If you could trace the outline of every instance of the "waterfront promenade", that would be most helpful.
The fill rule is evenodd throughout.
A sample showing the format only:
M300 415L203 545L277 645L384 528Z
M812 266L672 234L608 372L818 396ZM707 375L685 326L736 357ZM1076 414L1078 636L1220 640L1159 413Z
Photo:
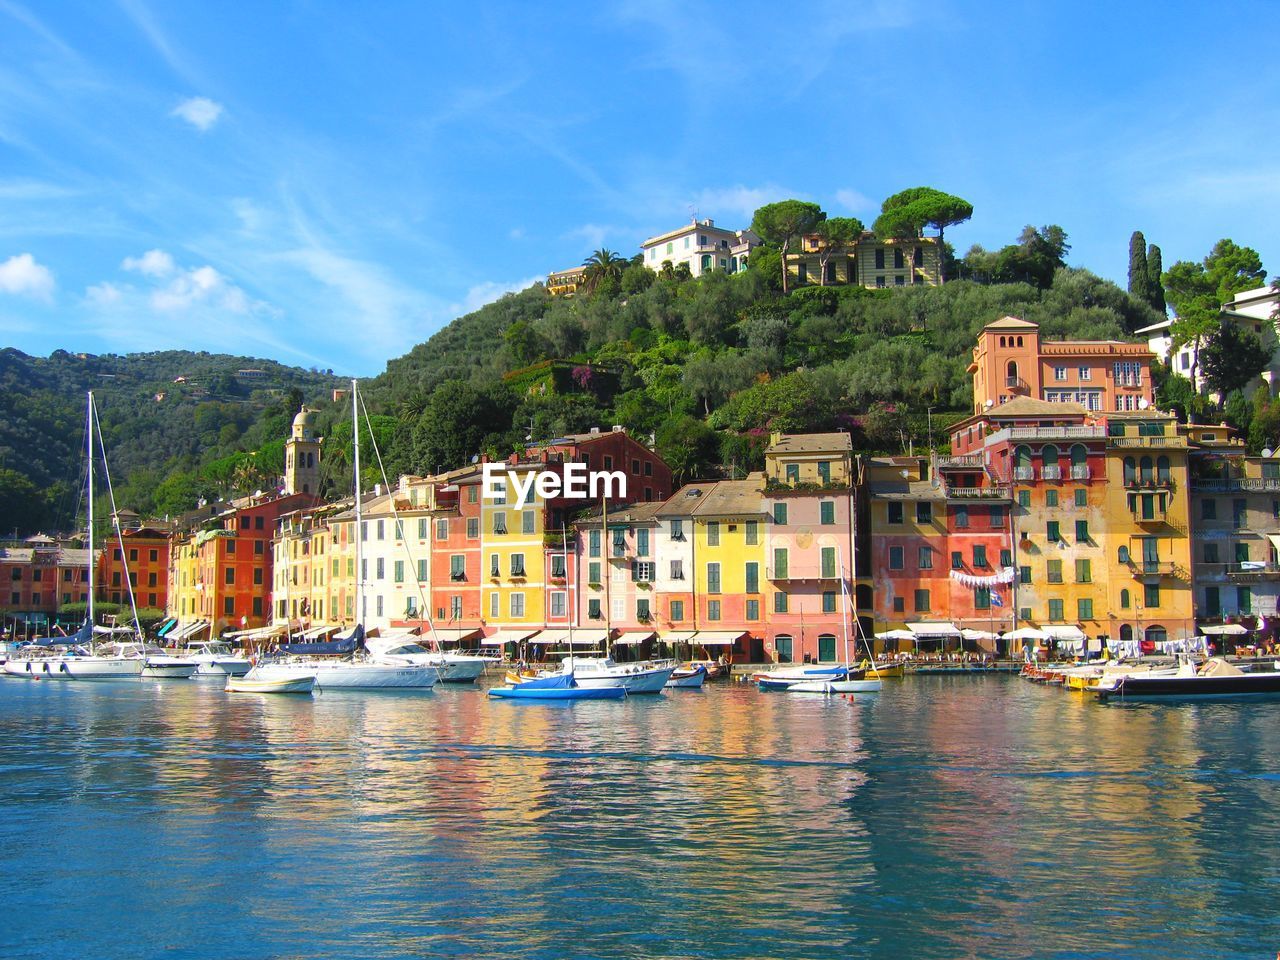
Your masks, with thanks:
M995 676L906 679L858 700L762 694L747 685L567 707L490 702L475 688L406 695L327 694L310 699L227 697L216 683L59 684L0 681L0 893L7 907L4 954L10 958L279 957L1153 957L1191 958L1272 956L1277 874L1264 852L1280 841L1280 703L1114 706Z

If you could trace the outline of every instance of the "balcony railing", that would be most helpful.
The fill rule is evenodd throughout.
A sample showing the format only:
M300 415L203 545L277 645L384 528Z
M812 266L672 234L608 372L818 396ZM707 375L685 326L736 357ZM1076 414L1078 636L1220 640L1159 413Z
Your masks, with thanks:
M1104 427L1091 425L1062 425L1064 426L1008 427L1009 439L1014 440L1046 440L1069 439L1101 439L1105 437L1106 431Z
M1089 466L1085 464L1073 464L1070 469L1070 476L1072 480L1089 480L1091 477L1091 471Z
M1157 476L1147 477L1131 476L1124 479L1123 484L1126 488L1137 489L1167 490L1175 487L1175 480L1169 475L1161 477Z
M1260 561L1238 561L1222 563L1201 563L1196 565L1196 572L1201 577L1213 579L1252 580L1280 578L1280 564Z
M984 465L984 457L980 454L950 456L938 458L938 465L940 469L982 469Z
M767 578L771 580L793 581L812 580L831 580L840 579L837 569L829 569L824 571L821 567L813 565L806 565L800 566L792 564L785 568L768 567L766 571Z
M1010 500L1012 496L1011 487L1006 484L994 484L986 486L974 487L945 486L945 494L948 499L961 499L965 500L978 499Z
M1016 377L1005 376L1004 381L1005 389L1028 391L1030 386L1027 381L1020 377Z
M1187 448L1187 438L1180 436L1139 436L1137 437L1112 437L1108 438L1109 445L1115 448L1156 449Z
M1231 478L1229 479L1197 479L1192 481L1192 489L1197 492L1280 492L1280 478Z
M1135 577L1158 577L1173 576L1178 570L1177 564L1172 561L1154 560L1135 560L1128 563Z
M1041 467L1041 475L1043 480L1062 480L1062 469L1060 465L1052 464L1047 464Z
M1025 482L1034 480L1035 475L1034 468L1029 466L1015 466L1013 469L1013 476L1015 481L1023 481Z

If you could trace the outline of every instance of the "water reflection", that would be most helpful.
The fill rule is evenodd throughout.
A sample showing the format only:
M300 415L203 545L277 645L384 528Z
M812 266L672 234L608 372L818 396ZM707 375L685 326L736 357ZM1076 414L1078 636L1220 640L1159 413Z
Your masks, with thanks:
M11 955L125 957L172 951L174 938L200 956L400 957L442 954L515 957L684 956L1168 956L1169 929L1179 929L1178 956L1265 955L1277 882L1269 858L1252 855L1277 841L1277 704L1113 706L1003 678L911 678L864 699L792 697L737 687L562 707L490 702L477 690L306 697L229 697L212 682L116 684L0 683L0 891L14 915L56 919L58 932L16 923ZM84 890L133 889L131 929L122 930L106 898L83 898Z

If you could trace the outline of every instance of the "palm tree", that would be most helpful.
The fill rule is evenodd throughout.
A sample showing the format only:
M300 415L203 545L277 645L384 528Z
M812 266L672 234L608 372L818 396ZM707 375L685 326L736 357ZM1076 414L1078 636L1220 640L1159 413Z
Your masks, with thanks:
M607 280L620 280L623 271L628 261L617 253L606 248L601 248L589 256L583 263L585 269L584 286L589 290L595 290L599 284Z

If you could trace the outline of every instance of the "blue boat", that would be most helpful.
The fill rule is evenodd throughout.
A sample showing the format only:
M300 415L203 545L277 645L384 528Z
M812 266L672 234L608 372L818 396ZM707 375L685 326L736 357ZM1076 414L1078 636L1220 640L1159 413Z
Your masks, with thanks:
M585 688L577 685L572 674L558 674L551 676L531 679L512 686L491 688L488 692L491 697L514 699L547 700L620 699L625 698L627 694L624 687Z

